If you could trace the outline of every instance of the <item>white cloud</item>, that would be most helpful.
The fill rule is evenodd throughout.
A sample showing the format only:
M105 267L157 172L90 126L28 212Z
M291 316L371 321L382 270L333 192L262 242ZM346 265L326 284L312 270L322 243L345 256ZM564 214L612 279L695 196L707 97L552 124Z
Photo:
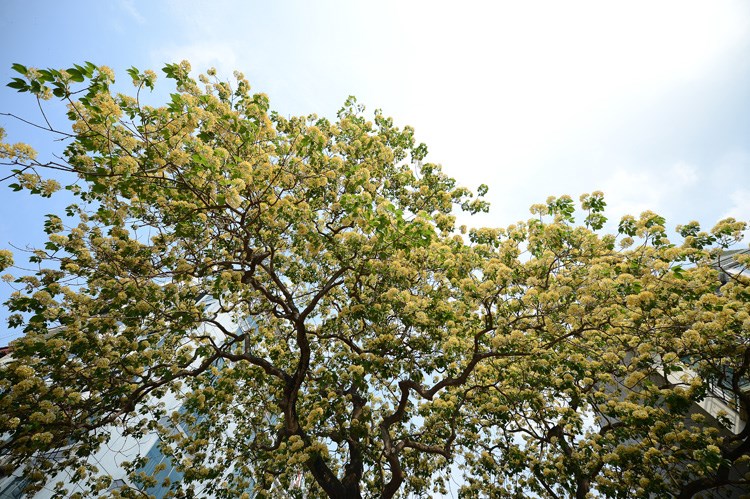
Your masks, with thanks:
M134 19L137 23L142 25L145 24L146 20L143 16L138 10L134 4L132 0L120 0L120 5L122 9Z
M580 133L579 127L589 125L592 118L605 123L644 95L650 96L669 91L676 83L705 76L719 57L748 38L748 15L737 16L737 3L703 4L692 2L631 2L616 5L595 1L572 2L504 2L469 5L458 10L452 3L406 3L401 17L406 37L394 40L407 56L388 60L397 74L410 74L409 67L416 65L422 72L421 77L404 79L401 83L423 104L433 121L436 112L445 113L445 105L435 106L436 102L451 104L451 97L461 96L460 107L476 109L499 135L508 137L512 148L545 147L551 137Z
M153 51L150 56L154 64L178 62L185 60L190 61L193 70L199 72L205 72L208 68L213 67L217 69L217 74L224 79L230 77L235 69L239 69L237 52L229 42L195 42L182 45L168 45Z
M684 162L679 162L672 165L667 172L668 177L673 180L673 185L677 185L679 189L686 187L695 185L698 180L698 169L694 166L688 164Z
M721 218L733 217L738 220L750 222L750 188L741 187L732 190L728 196L731 202L730 208L723 214Z
M699 180L699 172L696 167L683 162L679 162L663 169L644 170L617 168L603 183L603 188L611 216L618 219L623 215L628 214L636 216L646 210L664 213L666 209L685 205L692 196L692 188L696 186Z

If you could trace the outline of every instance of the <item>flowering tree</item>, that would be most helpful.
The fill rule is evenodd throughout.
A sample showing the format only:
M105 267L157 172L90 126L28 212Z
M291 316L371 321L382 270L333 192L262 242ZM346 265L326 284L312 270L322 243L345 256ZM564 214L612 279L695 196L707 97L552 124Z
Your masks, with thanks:
M650 212L622 219L617 235L603 234L605 204L600 192L582 197L583 223L575 224L575 204L565 195L532 208L534 219L503 229L456 229L454 207L473 213L487 209L482 185L477 197L423 159L427 149L377 110L370 122L354 99L348 100L335 122L314 116L286 118L270 111L265 94L253 94L241 73L230 86L210 73L193 80L188 63L166 65L164 71L177 89L162 107L141 105L140 93L155 86L156 74L130 69L136 96L111 93L112 71L88 63L65 70L33 70L16 64L20 76L9 85L42 100L55 96L66 102L73 131L48 130L68 140L61 160L43 162L26 144L0 144L11 188L49 197L61 186L47 174L55 169L71 176L67 188L79 201L46 220L47 244L30 255L37 272L12 278L17 289L8 302L10 326L24 331L12 345L13 361L0 367L0 453L6 473L23 466L33 490L57 469L65 468L94 495L111 487L87 458L108 440L111 427L135 438L154 430L184 479L170 485L176 495L241 496L251 484L259 497L280 486L291 496L338 497L429 495L459 488L467 496L585 497L590 491L613 497L673 494L691 498L694 492L749 483L741 476L750 448L749 430L733 434L690 408L709 395L708 382L720 382L745 409L750 401L741 388L750 367L748 280L735 275L720 289L711 248L725 248L739 240L746 225L728 218L706 234L694 223L681 227L682 245L669 243L662 218ZM130 462L131 482L116 493L134 498L155 479L140 473L141 459ZM161 402L168 393L178 396L182 408L170 413ZM10 251L0 251L0 268L14 265ZM197 299L207 293L217 305L207 308Z

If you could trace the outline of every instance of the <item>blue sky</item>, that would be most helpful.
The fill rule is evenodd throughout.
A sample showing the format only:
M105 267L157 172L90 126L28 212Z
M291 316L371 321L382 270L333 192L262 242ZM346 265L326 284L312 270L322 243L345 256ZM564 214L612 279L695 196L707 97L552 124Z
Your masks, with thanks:
M418 139L430 146L428 160L439 163L461 183L473 188L487 182L492 210L472 223L503 226L527 217L529 206L550 196L604 190L613 218L650 209L666 215L670 226L696 219L709 226L722 216L750 217L750 3L739 1L590 1L468 2L326 1L306 2L118 0L104 1L3 0L0 4L0 83L8 82L13 61L36 67L66 67L86 60L111 66L125 83L127 67L160 69L165 63L188 58L198 71L214 66L226 78L235 68L245 73L256 89L270 95L272 107L285 114L318 114L332 117L350 93L371 109L381 108L399 124L415 126ZM42 214L56 211L55 205L0 188L0 248L40 243ZM11 141L27 141L48 155L62 146L0 115ZM32 101L3 86L0 90L0 110L38 119ZM0 300L10 291L1 287Z

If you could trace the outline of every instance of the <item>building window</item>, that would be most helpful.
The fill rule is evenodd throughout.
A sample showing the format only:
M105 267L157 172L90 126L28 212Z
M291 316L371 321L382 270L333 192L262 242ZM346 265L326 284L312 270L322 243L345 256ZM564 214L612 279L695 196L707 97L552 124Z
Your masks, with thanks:
M182 480L183 474L175 469L171 458L163 454L160 448L160 440L157 439L146 456L148 459L144 466L136 470L136 474L142 472L147 476L151 476L157 481L153 487L149 487L144 490L145 493L156 497L156 499L162 499L170 489L169 484ZM162 463L166 466L156 473L155 471L156 467Z

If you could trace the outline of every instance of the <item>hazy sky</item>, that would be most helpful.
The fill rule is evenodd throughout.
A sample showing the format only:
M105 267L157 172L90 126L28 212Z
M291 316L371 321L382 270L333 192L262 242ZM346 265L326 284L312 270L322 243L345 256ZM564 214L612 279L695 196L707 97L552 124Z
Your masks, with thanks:
M708 226L724 215L750 219L750 3L743 1L528 1L524 2L308 1L291 2L114 0L75 1L1 0L0 11L0 82L7 83L13 61L36 67L66 67L86 60L113 67L123 82L127 82L126 67L161 69L163 63L188 59L198 71L214 66L227 79L235 68L244 72L256 89L270 95L272 107L285 114L316 114L333 117L348 95L356 95L371 111L379 107L399 124L415 126L418 139L429 145L429 161L441 163L446 171L471 188L488 183L492 210L474 224L507 225L528 216L528 206L552 196L604 190L613 218L650 208L667 216L670 227L696 218ZM54 206L0 187L0 249L41 241L41 214L56 211ZM27 141L49 154L62 147L0 115L11 141ZM29 98L4 87L0 91L0 112L16 112L34 120L39 117ZM0 287L1 300L10 290Z

